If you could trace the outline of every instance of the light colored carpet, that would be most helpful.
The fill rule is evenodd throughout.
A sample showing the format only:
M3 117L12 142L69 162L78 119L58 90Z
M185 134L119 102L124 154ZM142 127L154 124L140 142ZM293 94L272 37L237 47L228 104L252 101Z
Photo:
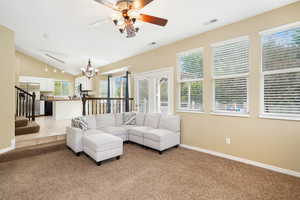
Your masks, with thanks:
M84 155L77 157L62 144L50 146L46 145L21 151L13 152L0 156L0 200L149 200L250 200L300 200L300 179L276 173L259 168L197 152L180 148L170 150L161 155L154 151L132 144L125 144L125 153L120 160L113 160L105 162L99 167Z

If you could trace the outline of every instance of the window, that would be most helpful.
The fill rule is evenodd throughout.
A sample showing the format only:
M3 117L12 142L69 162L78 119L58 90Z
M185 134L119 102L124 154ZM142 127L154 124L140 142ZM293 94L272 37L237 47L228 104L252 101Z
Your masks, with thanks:
M54 83L54 95L57 96L69 96L70 94L70 83L66 81L56 80Z
M265 115L279 117L283 117L300 118L300 26L296 27L289 27L289 29L285 28L275 32L274 31L262 33L262 80L263 86L262 88L263 104L262 114Z
M109 97L108 96L108 81L106 80L100 80L100 92L99 90L100 97L105 98Z
M178 69L179 91L179 110L184 111L203 111L203 62L202 49L198 49L178 54Z
M249 41L248 37L243 37L236 39L227 41L217 44L213 45L213 55L214 69L213 73L214 87L214 112L218 113L244 114L248 114L248 83L249 61Z

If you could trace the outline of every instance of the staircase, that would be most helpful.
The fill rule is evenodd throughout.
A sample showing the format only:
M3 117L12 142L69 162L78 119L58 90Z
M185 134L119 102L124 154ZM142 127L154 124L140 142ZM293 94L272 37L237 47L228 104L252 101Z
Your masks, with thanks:
M35 121L35 93L31 94L24 90L16 86L15 85L16 99L16 112L15 117L15 134L16 136L21 135L38 133L40 129L40 127Z
M15 118L15 134L16 136L28 134L38 133L40 129L40 126L34 121L29 121L29 119L25 117L20 116Z

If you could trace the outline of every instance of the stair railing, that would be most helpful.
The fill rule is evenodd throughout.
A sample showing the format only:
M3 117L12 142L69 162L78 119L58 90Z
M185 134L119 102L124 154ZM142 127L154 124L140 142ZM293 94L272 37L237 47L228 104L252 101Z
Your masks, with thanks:
M135 105L134 98L109 98L89 97L85 97L85 94L82 99L83 112L83 116L88 115L95 115L109 113L116 113L131 112L135 110Z
M31 94L24 90L16 86L15 85L16 99L16 111L15 115L18 116L20 116L28 118L30 120L35 121L35 103L36 95L34 92Z

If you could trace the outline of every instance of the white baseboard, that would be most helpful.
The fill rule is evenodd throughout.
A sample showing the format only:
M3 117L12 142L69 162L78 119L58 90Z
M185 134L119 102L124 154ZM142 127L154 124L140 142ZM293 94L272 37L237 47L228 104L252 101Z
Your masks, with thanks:
M0 149L0 154L2 154L15 149L15 138L11 140L11 145L9 147L2 149Z
M187 145L183 144L179 145L184 148L209 154L220 157L236 161L251 165L262 168L277 172L293 176L298 177L300 178L300 172L295 171L281 168L274 166L262 163L259 162L246 159L230 155L214 151L200 148Z

